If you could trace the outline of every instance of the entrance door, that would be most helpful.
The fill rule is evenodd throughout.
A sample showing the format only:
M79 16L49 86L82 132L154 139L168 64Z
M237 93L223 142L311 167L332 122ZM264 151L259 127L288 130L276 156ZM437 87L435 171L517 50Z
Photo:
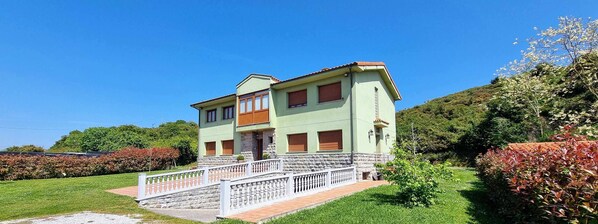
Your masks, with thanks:
M257 143L256 149L257 153L256 157L258 161L259 160L262 160L263 154L263 139L256 139Z

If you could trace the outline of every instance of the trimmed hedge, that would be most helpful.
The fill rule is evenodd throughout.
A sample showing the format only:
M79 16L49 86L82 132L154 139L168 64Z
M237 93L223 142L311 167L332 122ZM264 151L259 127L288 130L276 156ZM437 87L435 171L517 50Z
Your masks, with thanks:
M12 180L33 179L75 177L132 172L145 171L151 168L153 170L169 168L174 165L179 153L177 149L163 148L142 149L132 148L127 148L116 152L96 157L62 156L25 155L0 155L0 180Z
M477 158L477 164L478 174L491 193L490 198L498 207L498 212L510 218L516 222L571 223L595 223L598 219L598 144L585 145L577 144L577 140L569 135L565 135L561 140L566 140L561 149L557 150L533 150L495 149Z

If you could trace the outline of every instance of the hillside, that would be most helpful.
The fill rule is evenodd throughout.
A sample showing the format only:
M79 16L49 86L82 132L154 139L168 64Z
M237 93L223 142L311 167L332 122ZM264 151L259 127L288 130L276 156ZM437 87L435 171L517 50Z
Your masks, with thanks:
M485 117L487 109L487 104L495 93L499 90L498 84L491 84L473 88L431 100L421 105L408 109L403 110L396 113L397 137L400 142L412 140L411 124L413 123L416 138L419 143L418 150L425 152L435 152L451 150L468 131L480 124Z

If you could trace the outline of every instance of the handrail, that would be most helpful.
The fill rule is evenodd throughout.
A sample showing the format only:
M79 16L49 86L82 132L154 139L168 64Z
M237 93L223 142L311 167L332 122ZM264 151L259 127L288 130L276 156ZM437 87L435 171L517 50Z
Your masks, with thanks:
M280 176L233 182L231 179L222 179L220 185L220 216L222 217L252 209L279 201L286 200L303 195L310 194L357 182L356 175L356 166L332 169L307 173L297 174L288 174L284 176Z
M222 178L233 178L248 177L269 172L273 172L282 171L282 159L269 159L253 162L248 162L210 167L206 167L189 170L179 171L167 173L150 175L146 175L146 173L140 173L138 179L138 193L137 200L144 199L150 197L174 193L182 191L210 185L214 183L218 183ZM272 166L262 167L264 163L269 163L273 164ZM255 164L259 167L254 172Z

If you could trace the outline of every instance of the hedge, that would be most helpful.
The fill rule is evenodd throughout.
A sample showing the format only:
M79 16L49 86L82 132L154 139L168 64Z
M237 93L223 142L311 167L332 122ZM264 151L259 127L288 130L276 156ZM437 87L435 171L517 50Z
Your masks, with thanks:
M167 148L158 148L146 149L128 148L113 153L94 157L64 156L22 155L0 155L0 180L11 180L34 179L52 178L75 177L110 174L132 172L145 171L151 168L151 170L166 169L172 166L175 162L179 155L178 150Z
M576 139L566 134L564 138L559 138L566 141L559 150L525 150L507 149L503 150L497 149L491 150L484 155L477 158L477 167L480 178L489 189L491 199L498 207L498 212L510 218L515 222L570 223L594 223L598 221L598 143L587 145L578 144Z

